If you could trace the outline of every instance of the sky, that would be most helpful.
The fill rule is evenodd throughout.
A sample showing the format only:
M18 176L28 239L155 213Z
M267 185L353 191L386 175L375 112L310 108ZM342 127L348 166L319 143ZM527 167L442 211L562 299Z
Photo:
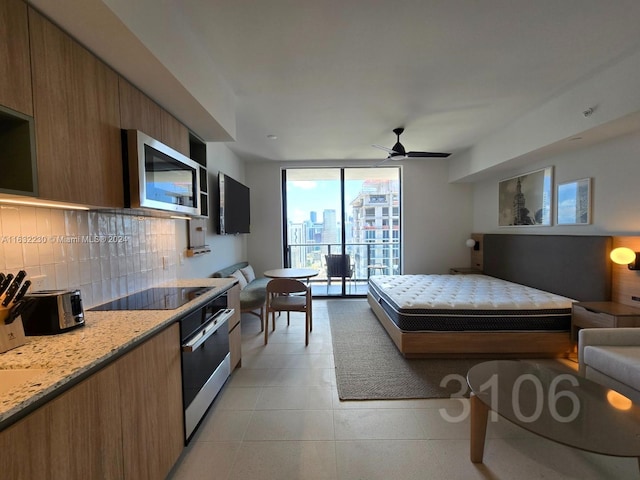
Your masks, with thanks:
M287 215L289 220L295 223L299 223L310 219L310 211L317 211L317 221L322 223L323 219L322 214L325 209L334 209L339 218L340 206L340 182L336 180L318 180L316 181L291 181L287 182ZM350 180L345 182L345 202L348 216L350 212L349 203L356 198L360 191L363 183L362 180Z

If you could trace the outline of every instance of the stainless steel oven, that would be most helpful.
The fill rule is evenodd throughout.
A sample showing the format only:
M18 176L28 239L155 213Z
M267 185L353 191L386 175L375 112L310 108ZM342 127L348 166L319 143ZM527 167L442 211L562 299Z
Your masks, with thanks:
M208 409L230 375L229 331L228 322L235 310L227 308L227 294L223 293L202 307L180 319L180 331L182 347L182 365L183 399L185 414L185 441L189 440Z

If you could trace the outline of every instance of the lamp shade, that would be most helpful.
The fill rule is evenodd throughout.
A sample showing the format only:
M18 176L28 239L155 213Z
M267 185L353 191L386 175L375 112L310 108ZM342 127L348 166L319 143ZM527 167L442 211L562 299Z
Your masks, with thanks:
M610 258L613 262L617 264L624 265L629 264L635 261L636 257L636 253L632 249L625 247L619 247L612 250L610 254Z
M470 238L468 239L467 239L465 243L467 247L469 247L470 248L475 246L476 245L476 241L474 239Z

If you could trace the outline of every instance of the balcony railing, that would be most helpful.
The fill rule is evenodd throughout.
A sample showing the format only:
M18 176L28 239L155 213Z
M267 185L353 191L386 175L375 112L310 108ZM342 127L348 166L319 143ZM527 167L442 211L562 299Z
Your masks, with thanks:
M349 281L365 281L373 274L380 275L400 274L400 244L396 240L386 242L364 243L345 243L345 253L349 255L351 264L354 270L354 276ZM295 268L312 268L319 271L319 275L313 278L311 282L327 282L325 255L342 253L342 245L335 243L314 243L312 244L290 244L288 248L288 266Z

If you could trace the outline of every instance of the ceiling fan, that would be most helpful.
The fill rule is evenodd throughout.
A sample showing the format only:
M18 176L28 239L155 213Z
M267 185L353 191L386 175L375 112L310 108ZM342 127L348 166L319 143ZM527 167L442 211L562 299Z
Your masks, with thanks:
M386 160L402 160L408 158L445 158L450 156L450 153L414 151L406 152L405 148L400 142L400 136L404 131L404 127L398 127L393 130L393 132L397 137L397 143L390 149L379 145L373 144L372 146L390 153Z

